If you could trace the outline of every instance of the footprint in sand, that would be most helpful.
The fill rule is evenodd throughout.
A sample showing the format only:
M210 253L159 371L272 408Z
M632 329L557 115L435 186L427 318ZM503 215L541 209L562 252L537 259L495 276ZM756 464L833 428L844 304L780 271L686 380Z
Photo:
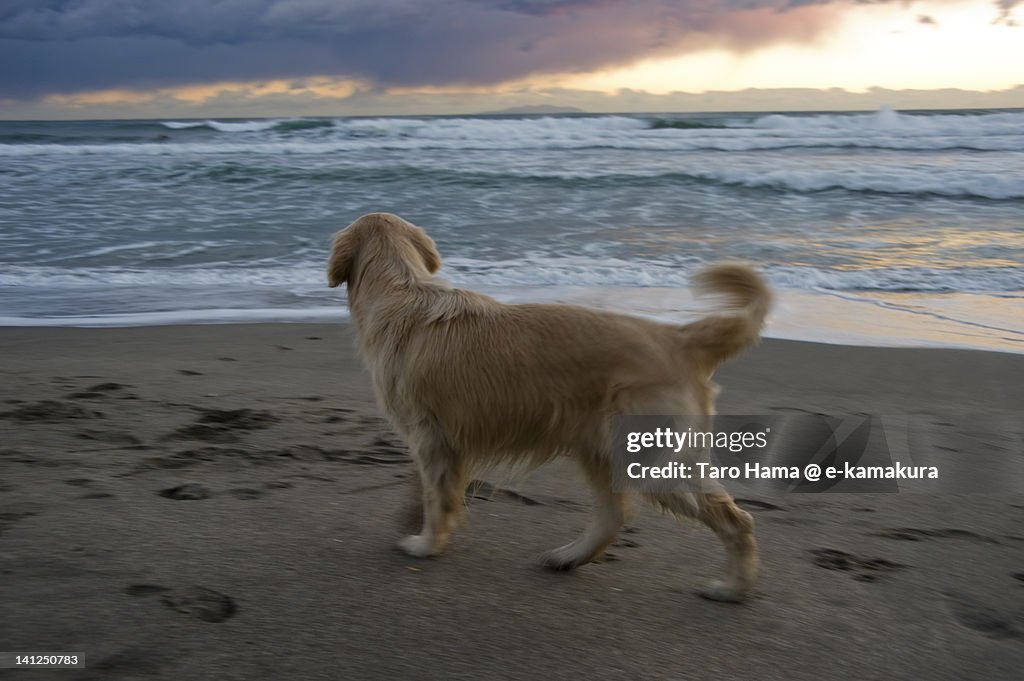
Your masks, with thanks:
M133 648L129 648L114 654L104 657L95 663L89 662L89 670L83 674L74 677L75 681L88 681L113 678L122 678L155 677L159 675L167 653L157 652Z
M248 500L259 498L264 496L264 491L250 488L237 488L229 490L229 493L237 499Z
M187 439L224 444L238 442L240 438L236 431L244 431L265 429L280 420L270 412L250 409L225 410L197 408L201 415L195 423L183 427L164 437L164 439Z
M24 519L37 515L37 512L33 511L24 511L22 512L0 512L0 536L2 534L16 523Z
M157 470L168 470L181 469L204 464L219 463L226 463L230 465L236 465L240 463L257 465L271 462L278 457L275 453L263 452L237 448L207 446L193 449L182 450L175 453L160 457L155 457L142 461L135 469L122 475L133 475L150 472Z
M270 412L245 408L233 410L205 409L198 408L201 415L197 422L208 424L217 424L229 428L247 430L264 429L280 420Z
M222 444L237 443L241 439L238 435L227 430L221 427L204 424L194 424L180 428L167 436L163 439L177 439L192 440Z
M129 433L111 430L103 430L90 429L77 432L76 437L80 439L102 442L116 445L131 446L141 445L142 443L138 438Z
M382 436L378 436L362 451L345 452L339 456L329 457L329 460L339 460L348 463L375 465L404 465L409 463L410 459L404 446Z
M210 491L204 486L197 483L189 483L162 490L158 492L159 496L175 500L202 500L210 497Z
M11 411L5 412L0 412L0 416L24 422L57 422L74 419L104 418L104 413L85 409L80 406L54 400L44 400L38 402L30 403Z
M231 597L208 588L197 586L175 589L155 584L131 584L124 589L125 594L135 597L145 597L162 594L160 599L163 604L179 612L191 615L206 622L221 622L232 617L237 611L237 606Z
M115 394L122 399L137 399L137 396L127 393L119 392L130 386L112 382L106 382L89 387L82 391L72 393L69 397L75 399L92 399L109 397Z
M782 511L787 510L782 507L771 503L755 499L735 498L734 500L737 505L747 510L764 511Z
M775 412L784 412L797 413L820 416L825 416L827 415L820 412L797 407L774 405L767 408Z
M947 592L948 605L955 620L964 626L980 633L988 638L998 640L1024 640L1024 614L1019 613L1013 614L1005 612L981 603L967 594L955 592Z
M966 530L952 528L940 529L894 528L870 535L894 540L913 541L924 541L932 539L962 539L981 543L1000 544L998 540Z
M224 621L234 616L237 611L237 606L231 597L211 589L199 586L194 586L181 589L173 589L161 596L161 602L176 611L193 616L203 621L216 623Z
M388 453L377 454L371 453L353 453L345 452L338 460L353 464L372 465L403 465L409 463L408 457L402 456L398 456Z
M285 489L293 487L293 483L287 481L277 480L275 481L271 481L264 483L264 487L268 489Z
M132 584L125 588L124 591L127 595L138 597L151 595L168 591L169 589L160 585L150 584Z
M862 558L840 550L819 548L811 551L815 565L827 569L848 572L852 572L855 580L868 582L875 581L886 573L906 568L907 566L880 558Z

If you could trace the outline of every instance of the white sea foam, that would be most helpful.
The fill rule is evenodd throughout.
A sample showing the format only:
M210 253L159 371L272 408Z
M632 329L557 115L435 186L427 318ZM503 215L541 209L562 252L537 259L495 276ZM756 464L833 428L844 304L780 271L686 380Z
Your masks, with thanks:
M263 287L296 293L320 292L326 284L322 262L310 262L305 264L252 266L232 264L152 268L102 267L11 266L0 270L0 287L51 288L71 289L88 288L179 287L211 290ZM700 264L651 259L640 261L613 257L560 256L535 253L508 260L490 260L453 256L445 258L441 275L456 286L497 288L545 286L580 286L594 288L686 288ZM813 291L859 291L1024 293L1024 267L955 268L919 267L868 268L835 270L805 266L779 265L763 268L773 284L780 287Z
M772 268L770 274L772 282L779 287L822 292L862 291L893 292L943 293L954 292L1009 293L1024 295L1024 267L954 268L903 267L847 270L830 270L810 267L780 266Z
M160 123L165 127L176 130L202 127L206 127L206 123L202 121L168 121Z
M145 286L214 289L226 287L248 287L253 286L274 287L287 290L296 286L327 286L323 265L263 267L237 266L225 263L220 267L165 267L161 268L93 267L13 266L0 270L0 287L53 288L129 288Z
M214 120L207 120L203 121L171 121L163 122L162 125L170 129L187 129L205 127L222 132L259 132L273 129L282 121L278 120L233 121L223 122Z
M686 288L697 268L671 262L646 260L641 263L613 258L593 259L534 255L507 261L479 261L448 257L444 275L457 285L498 287L543 285L548 286L625 287L667 287ZM850 270L833 270L810 267L777 266L764 269L773 284L780 287L813 291L867 291L928 292L972 291L989 293L1006 292L1024 292L1024 268L1016 267L965 269L959 268L885 268Z
M340 304L335 307L281 308L246 308L186 309L170 311L136 313L91 315L74 315L43 317L0 316L0 327L120 327L198 324L286 322L334 322L349 318L348 311Z
M324 287L327 234L361 212L386 208L424 222L446 255L443 276L458 286L493 292L508 300L550 299L576 287L569 300L676 318L678 301L672 292L684 291L700 262L738 256L758 261L778 289L885 311L913 321L928 318L924 312L889 309L886 298L906 296L936 314L934 323L955 333L1007 336L1024 291L1019 212L1024 193L1024 113L911 115L885 110L868 114L700 117L606 116L504 118L396 118L225 120L134 123L123 131L106 122L84 136L78 123L65 144L55 135L11 137L0 149L0 214L5 260L0 268L0 317L36 324L134 324L298 319L345 297ZM945 304L971 291L973 307L946 314Z
M885 109L870 114L805 116L779 115L722 121L724 128L654 127L650 118L625 116L516 118L437 118L277 119L242 121L166 121L162 125L176 130L202 126L229 134L158 141L96 144L0 144L0 156L39 164L67 165L67 156L91 157L102 162L153 165L168 159L193 159L201 167L209 157L240 165L239 175L254 167L264 178L295 164L294 158L306 157L333 172L364 167L368 158L379 159L383 153L404 159L401 165L378 164L375 171L445 173L453 180L591 180L601 178L664 184L693 181L795 192L835 190L1010 200L1024 199L1024 113L996 113L981 115L908 115ZM567 155L564 161L553 162L560 152L600 148L615 150L616 155ZM843 151L844 146L907 151L866 155Z
M859 192L865 191L889 194L927 194L950 197L974 197L999 200L1024 198L1024 166L1014 173L1011 167L1001 166L983 158L962 159L952 166L943 159L879 159L869 165L851 165L844 160L822 159L812 166L803 161L789 162L782 160L772 163L769 159L754 157L743 163L721 163L711 159L702 165L687 168L684 174L711 182L801 192L810 192L837 189Z
M884 133L895 133L917 137L934 136L962 137L995 136L1021 136L1024 113L1012 112L977 114L901 114L886 105L873 113L817 115L786 115L776 114L762 117L755 120L752 127L761 129L804 134L826 133L837 137Z
M988 323L972 320L975 312L986 300L963 296L942 306L942 313L927 310L917 298L905 304L852 296L828 297L790 290L779 290L777 305L763 333L765 337L884 346L921 346L975 348L1024 353L1024 330L998 326L1013 321L1003 317ZM272 307L181 309L169 311L41 316L0 315L0 326L57 327L118 327L199 324L290 322L333 323L350 318L340 298L336 303L304 306L300 308ZM668 323L686 323L707 314L709 310L706 301L695 300L689 292L681 289L656 289L589 288L577 286L547 287L491 289L490 293L505 303L553 302L585 305L642 316ZM1024 301L1017 301L1018 310L1024 306Z
M892 194L914 194L999 200L1024 200L1024 161L1018 157L993 158L989 157L960 158L955 164L944 158L879 159L853 165L843 158L821 158L811 164L801 157L748 155L744 156L689 155L675 159L654 159L646 166L607 168L578 164L574 167L553 167L534 164L504 167L499 171L477 165L478 170L467 162L453 164L427 159L422 167L379 167L375 172L409 172L446 173L457 183L460 178L468 183L478 179L497 181L521 179L533 181L553 180L588 181L607 178L623 184L634 182L671 184L692 181L803 193L830 190ZM229 158L233 155L260 153L272 158L309 152L301 143L275 143L259 145L239 145L235 148L194 144L171 148L158 145L134 145L131 151L137 155L174 156L182 154L209 154ZM76 147L58 147L62 153L106 155L119 152L122 145L82 146ZM31 156L33 144L7 150L11 156ZM329 147L316 147L315 154L326 154ZM273 177L273 169L260 171L263 177ZM327 172L337 172L350 166L338 165Z
M30 144L0 145L0 156L48 153L167 153L168 148L190 153L229 153L242 150L315 154L383 148L393 149L540 150L603 148L661 151L752 151L793 148L848 147L905 150L965 149L987 151L1024 151L1024 113L994 113L979 115L937 115L903 114L884 108L874 113L834 115L772 115L754 119L730 119L719 121L721 127L656 127L651 118L640 116L493 118L427 118L275 119L239 121L164 121L162 127L173 130L205 128L230 134L197 142L175 140L171 142L90 145ZM246 133L243 144L236 133Z

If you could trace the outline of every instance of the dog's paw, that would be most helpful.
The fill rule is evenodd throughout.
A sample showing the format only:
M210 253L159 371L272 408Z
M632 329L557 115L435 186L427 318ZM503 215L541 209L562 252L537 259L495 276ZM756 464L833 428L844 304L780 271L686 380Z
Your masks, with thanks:
M715 601L722 602L736 603L743 602L747 593L732 586L721 580L715 580L698 590L698 594L704 598Z
M561 547L546 552L541 555L539 559L539 564L543 567L551 570L560 571L567 571L575 569L586 561L581 559L579 555L565 547Z
M410 535L403 538L397 542L397 547L402 551L408 555L419 558L429 557L437 554L433 544L429 537L422 535Z

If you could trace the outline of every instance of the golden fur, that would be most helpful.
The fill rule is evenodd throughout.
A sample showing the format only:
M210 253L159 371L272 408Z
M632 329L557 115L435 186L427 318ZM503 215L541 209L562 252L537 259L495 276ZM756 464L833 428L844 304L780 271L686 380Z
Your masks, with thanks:
M465 487L479 470L502 463L534 467L562 454L579 461L598 498L594 521L579 539L544 555L544 564L565 570L597 558L612 541L625 519L628 494L612 489L611 419L630 414L713 415L715 388L710 379L716 365L757 341L771 297L761 278L742 265L721 265L701 272L697 283L708 291L727 295L733 308L686 325L669 325L635 317L567 305L506 305L479 293L452 288L433 276L442 264L434 243L423 230L392 214L376 213L362 216L335 236L328 268L329 286L347 283L349 307L380 404L397 431L406 439L420 475L423 517L421 533L403 538L398 545L407 553L420 557L438 554L446 544L462 512ZM661 509L705 522L725 544L728 559L727 576L704 591L707 596L723 600L742 599L756 580L757 556L752 519L720 488L705 492L650 492L642 495Z

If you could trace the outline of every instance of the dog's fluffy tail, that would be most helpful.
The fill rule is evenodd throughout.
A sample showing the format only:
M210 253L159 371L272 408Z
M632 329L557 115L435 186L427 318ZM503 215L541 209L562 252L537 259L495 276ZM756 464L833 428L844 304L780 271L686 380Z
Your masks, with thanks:
M699 272L693 280L698 293L719 295L726 299L726 306L719 312L682 327L685 334L688 350L700 354L708 365L713 366L736 355L744 349L758 342L765 318L772 302L771 292L762 277L751 268L741 264L730 263L713 266Z

